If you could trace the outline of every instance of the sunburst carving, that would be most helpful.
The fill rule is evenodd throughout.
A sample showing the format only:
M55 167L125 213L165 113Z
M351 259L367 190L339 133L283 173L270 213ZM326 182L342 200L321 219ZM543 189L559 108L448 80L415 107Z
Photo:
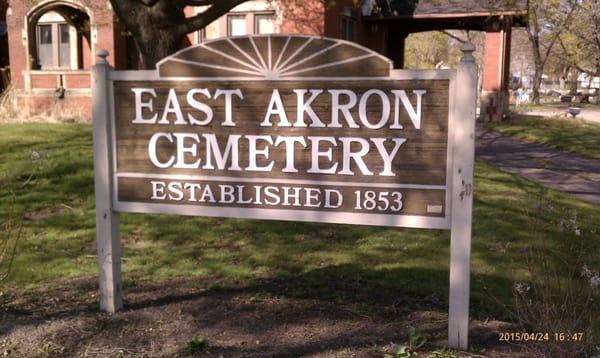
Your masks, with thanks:
M391 61L377 53L351 42L322 37L285 35L255 35L217 39L184 49L158 63L158 70L161 77L205 78L221 77L226 78L235 78L239 77L274 80L302 77L322 78L341 77L387 77L391 68Z

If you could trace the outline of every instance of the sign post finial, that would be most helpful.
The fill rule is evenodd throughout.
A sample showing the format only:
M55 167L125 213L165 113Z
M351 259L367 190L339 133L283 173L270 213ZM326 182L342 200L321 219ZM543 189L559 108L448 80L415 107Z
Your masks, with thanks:
M100 64L108 64L107 58L109 55L109 51L105 49L100 49L96 52L96 56L99 58L97 63Z
M461 50L463 53L463 57L461 58L461 62L475 62L475 57L474 59L473 53L476 49L475 45L470 42L466 42L461 45Z

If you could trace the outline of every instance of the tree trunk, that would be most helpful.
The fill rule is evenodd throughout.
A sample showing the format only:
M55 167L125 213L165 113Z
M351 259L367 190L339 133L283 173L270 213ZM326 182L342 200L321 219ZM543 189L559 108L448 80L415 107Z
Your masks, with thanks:
M541 85L544 63L541 52L539 34L539 30L536 26L535 22L531 28L528 24L527 31L530 42L532 46L532 52L534 59L534 77L532 83L532 101L535 105L540 103L540 95L539 90ZM529 20L534 22L534 19Z
M186 35L205 27L236 6L248 0L109 0L119 20L131 34L134 39L140 54L140 69L154 69L157 62L174 53L186 45L190 45ZM201 13L188 18L184 11L187 6L199 6L208 5L208 9Z
M159 61L180 49L186 36L179 32L173 30L173 25L182 23L186 21L185 14L182 7L176 6L163 1L158 1L149 6L137 1L111 0L113 6L120 22L124 24L133 37L140 55L140 61L139 65L140 69L154 69Z
M541 64L541 60L540 62L539 60L540 64L538 64L537 58L535 61L535 65L534 76L532 84L532 102L537 105L541 104L540 103L540 90L542 79L543 72L543 67Z
M577 70L575 73L574 79L571 80L569 86L569 94L572 95L576 95L578 87L578 83L579 73Z
M146 34L140 38L134 37L138 49L140 54L140 58L139 69L150 70L156 68L156 65L159 61L181 49L183 41L187 38L165 31L153 31Z

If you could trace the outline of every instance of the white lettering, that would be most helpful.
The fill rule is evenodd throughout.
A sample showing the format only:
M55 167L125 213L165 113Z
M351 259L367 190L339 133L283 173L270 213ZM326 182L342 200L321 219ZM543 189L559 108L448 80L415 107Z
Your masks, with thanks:
M176 94L175 89L171 88L169 91L163 114L161 118L158 122L160 124L169 124L168 118L169 114L175 114L176 118L175 124L180 125L184 125L188 123L184 119L182 111Z
M219 185L219 186L221 190L221 195L220 202L228 204L233 203L235 202L235 198L234 193L235 189L233 186L229 185Z
M300 143L303 147L307 147L304 137L300 136L290 137L292 136L278 136L276 139L275 146L280 146L278 145L285 142L286 160L286 166L282 170L282 172L287 172L296 173L299 171L295 167L295 152L294 143Z
M166 186L165 182L155 181L151 181L152 189L152 194L153 192L151 199L156 200L166 200L165 187Z
M272 123L270 121L272 115L278 115L280 120L279 127L291 127L291 124L288 120L282 100L278 90L274 89L272 93L271 99L268 108L264 121L259 126L272 126Z
M173 139L171 134L162 132L158 132L153 134L149 141L148 147L148 151L150 159L153 165L159 168L167 168L171 166L175 160L175 159L172 155L169 160L165 163L160 162L156 153L157 145L159 138L163 137L168 139L173 144Z
M392 90L395 96L395 108L394 123L390 127L390 129L402 129L403 127L399 122L399 101L401 100L403 105L409 116L413 124L416 129L420 129L421 125L421 118L422 98L425 93L426 95L426 90L413 90L412 92L417 95L417 109L415 110L406 94L405 90Z
M331 161L332 159L332 149L330 146L326 151L322 152L320 150L320 142L322 141L331 143L333 146L337 146L337 142L336 142L334 137L325 137L309 136L308 138L311 143L311 167L307 171L308 173L329 174L334 174L338 166L338 163L333 164L330 168L326 169L321 169L319 166L319 157L325 157Z
M211 189L209 185L205 185L204 188L204 190L199 200L201 202L215 203L216 201Z
M187 94L187 101L189 105L193 108L198 110L204 113L206 117L204 120L200 120L195 117L191 114L187 115L190 124L193 125L203 126L207 125L212 121L213 117L213 111L211 107L195 99L195 94L201 94L205 96L210 99L211 95L208 89L191 89Z
M131 92L134 92L135 98L135 118L131 123L138 124L154 124L158 118L158 114L156 112L152 118L147 118L147 119L143 117L143 110L147 109L152 112L153 110L153 98L156 98L157 96L155 89L147 88L133 88ZM143 94L150 94L152 97L146 102L142 102L142 98Z
M206 163L203 167L203 169L215 169L212 163L212 158L214 157L216 162L217 168L221 170L225 169L226 162L227 162L231 156L231 164L227 170L240 171L241 169L239 165L239 140L242 135L229 135L224 153L221 152L215 135L213 134L202 134L206 141Z
M217 89L215 93L215 100L222 95L225 95L225 119L223 123L222 121L222 126L236 126L233 120L232 109L232 96L235 95L242 99L244 98L242 93L240 89L231 90L227 90Z
M307 126L304 120L304 114L306 113L309 117L312 122L308 127L317 127L321 128L326 126L320 119L314 111L311 106L312 102L324 91L320 89L316 90L313 89L309 91L305 89L301 89L299 90L293 90L296 94L297 98L297 118L294 127L305 127ZM307 92L310 92L309 100L305 101L304 97Z
M349 90L327 90L331 95L331 107L332 111L331 114L332 118L331 122L327 127L336 128L340 128L342 127L339 121L339 112L342 113L346 122L350 128L359 128L359 127L354 120L351 115L350 111L357 103L357 96L353 91ZM349 99L348 103L344 104L340 104L340 95L346 95Z
M325 202L324 207L326 208L330 208L335 209L340 208L343 204L343 196L341 192L337 190L333 189L325 189ZM334 205L332 199L334 195L338 201Z
M308 207L318 207L321 205L320 196L321 190L320 190L316 188L305 188L306 197L306 201L305 206Z
M247 135L246 137L249 142L249 164L246 170L251 171L271 171L274 164L272 160L268 165L259 167L257 164L257 158L259 155L265 157L265 159L269 159L269 146L266 146L262 149L257 149L257 141L262 140L266 142L271 145L273 145L273 141L271 136L263 135Z
M368 154L370 146L367 140L362 138L356 137L343 137L338 139L343 143L343 158L342 169L338 174L347 175L354 175L354 172L350 168L350 164L352 158L356 164L364 175L374 175L367 167L362 158L364 156ZM361 148L358 152L351 151L352 143L360 144Z
M361 97L359 105L359 117L362 124L366 127L370 129L379 129L383 127L389 119L390 113L390 105L389 100L387 96L383 91L376 89L372 89L365 92ZM368 119L367 114L367 105L369 99L372 95L376 95L380 97L382 104L382 111L380 121L376 124L371 124Z
M169 199L172 200L179 201L183 200L184 196L182 189L182 184L179 182L170 182L168 185L169 195Z
M201 189L201 185L196 183L185 183L184 185L184 189L188 190L190 195L188 201L197 201L196 196L196 190L200 190Z
M177 144L177 161L172 167L182 169L194 169L198 168L201 161L200 159L193 163L185 163L185 154L188 153L195 157L197 156L197 147L196 143L199 143L200 141L198 134L192 133L173 133L173 136L175 136ZM190 146L185 146L185 139L190 139L196 142Z
M282 187L282 188L284 192L284 200L282 204L282 205L287 206L301 206L300 201L300 188L298 187ZM290 199L294 200L294 204L290 204ZM289 190L293 190L294 192L292 195Z
M398 152L400 147L407 140L404 138L392 138L392 140L395 144L393 149L392 149L391 153L388 153L384 145L386 138L369 138L375 145L380 155L384 162L384 170L378 175L385 176L395 176L391 169L392 164L393 160Z
M281 201L280 202L279 192L279 188L274 186L266 186L264 190L265 196L266 196L265 200L265 204L270 205L279 205ZM268 199L273 199L271 200Z

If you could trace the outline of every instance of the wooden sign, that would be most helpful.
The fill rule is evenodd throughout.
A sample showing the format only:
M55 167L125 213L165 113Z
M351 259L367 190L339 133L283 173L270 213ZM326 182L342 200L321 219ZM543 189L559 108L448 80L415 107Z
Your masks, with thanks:
M434 70L420 71L392 70L391 60L354 43L320 37L269 35L218 39L185 49L161 61L155 71L112 71L103 62L94 68L94 110L96 169L96 197L107 199L98 203L99 256L110 255L106 277L121 271L115 264L114 250L118 250L118 212L158 213L444 229L454 228L455 195L470 202L472 175L473 128L460 123L474 119L474 84L472 76L460 82L460 70ZM120 307L120 278L112 281L103 307L110 311ZM463 63L472 67L470 53L468 48ZM99 244L101 236L107 236L108 246ZM457 162L456 155L463 147L467 150ZM459 108L460 97L467 98ZM471 137L463 138L465 128ZM457 192L458 177L462 194ZM467 225L470 231L470 207Z
M139 80L113 73L115 139L113 143L114 160L115 206L117 211L156 212L197 215L415 227L448 228L449 131L451 71L392 73L390 60L351 43L313 37L265 36L217 40L184 50L158 64L158 78Z

